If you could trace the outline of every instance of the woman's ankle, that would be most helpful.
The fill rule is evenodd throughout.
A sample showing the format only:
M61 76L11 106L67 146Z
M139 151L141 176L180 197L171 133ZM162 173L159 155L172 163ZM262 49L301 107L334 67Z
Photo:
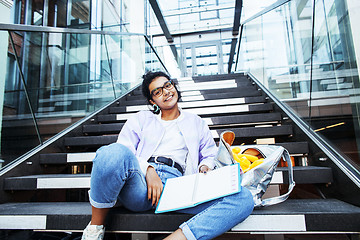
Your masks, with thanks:
M107 214L108 214L109 208L98 208L92 207L92 215L90 224L93 225L104 225Z

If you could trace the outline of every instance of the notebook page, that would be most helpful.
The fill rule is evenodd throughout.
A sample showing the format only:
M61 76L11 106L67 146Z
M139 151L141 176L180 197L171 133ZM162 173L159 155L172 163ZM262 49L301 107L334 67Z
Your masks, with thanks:
M196 175L189 175L185 176L176 178L167 179L156 211L159 212L174 210L182 208L189 206L193 204L192 200L194 185L195 183Z
M195 199L196 202L202 202L228 195L238 192L240 187L239 179L240 173L238 164L228 166L218 169L215 171L211 171L206 174L200 174Z

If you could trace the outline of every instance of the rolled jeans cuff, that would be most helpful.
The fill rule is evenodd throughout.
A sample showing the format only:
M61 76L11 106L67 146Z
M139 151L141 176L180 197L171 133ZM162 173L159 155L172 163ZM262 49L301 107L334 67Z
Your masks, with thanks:
M196 240L196 238L192 232L189 227L186 223L182 223L184 224L181 224L179 228L183 230L182 231L185 236L187 240Z
M90 204L94 207L97 208L111 208L116 204L116 200L112 202L108 203L99 203L95 201L91 198L90 189L88 192Z

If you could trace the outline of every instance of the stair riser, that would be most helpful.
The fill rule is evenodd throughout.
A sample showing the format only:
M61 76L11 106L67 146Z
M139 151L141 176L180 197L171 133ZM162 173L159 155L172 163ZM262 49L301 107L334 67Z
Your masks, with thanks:
M194 113L200 116L211 115L227 114L246 113L251 112L266 111L270 111L274 108L271 104L265 103L267 104L262 104L246 105L248 104L236 105L220 106L201 108L187 108L186 111ZM126 112L124 108L125 107L113 107L109 109L109 113L112 114L118 113L117 120L126 120L134 113L124 113ZM149 110L149 108L146 109Z
M19 177L15 178L9 178L5 179L4 190L30 190L53 189L90 189L90 174L74 174L72 175L48 175L29 177L23 178ZM331 169L327 168L314 168L294 167L294 180L297 184L320 183L327 183L332 182L332 178ZM274 174L272 180L270 184L288 184L288 176L286 168L279 168Z
M212 90L222 88L239 88L237 89L246 88L254 88L255 86L248 81L240 81L232 79L233 80L228 80L210 81L204 82L184 81L180 81L177 83L178 87L178 89L182 92L209 90ZM142 95L142 90L139 88L132 92L132 95Z
M292 127L285 125L283 126L267 127L251 128L229 129L221 129L211 130L212 135L216 141L218 140L220 135L222 131L229 130L234 131L235 135L236 135L236 139L247 138L252 138L282 136L288 136L292 135ZM65 146L86 146L90 147L106 145L111 143L116 142L118 136L116 134L108 136L93 136L81 137L65 138L64 142Z
M93 158L95 157L95 152L85 152L83 153L64 153L44 154L40 155L40 163L43 164L72 164L91 163ZM291 142L287 143L278 143L274 145L282 146L288 150L291 155L300 155L298 154L304 155L308 154L309 149L308 148L308 143L306 142Z
M292 234L337 233L342 232L355 233L359 233L360 209L340 201L332 200L315 199L313 200L288 200L280 205L257 209L243 222L232 228L229 232L261 234L268 233L283 234L287 233ZM91 216L91 206L87 203L77 203L43 203L5 204L0 210L0 229L22 229L37 230L82 232L90 220ZM169 214L158 214L156 215L151 212L139 213L132 213L119 208L113 210L109 218L109 223L106 229L107 232L145 233L158 232L168 233L171 232L184 222L191 218L193 215L175 213ZM320 208L315 206L325 205Z
M226 98L226 94L227 95L235 94L231 95L235 97L243 97L260 96L261 92L259 91L254 87L234 88L233 87L229 88L225 88L208 90L201 90L181 92L182 97L195 96L202 96L206 99L211 99L212 96L217 94L221 94L222 98ZM126 96L126 101L141 100L145 99L143 95L139 94L140 95L134 95Z
M212 99L206 99L205 100L203 96L189 97L183 97L181 101L179 103L180 106L188 104L196 104L207 103L211 106L212 104L210 103L214 103L224 101L229 101L231 100L236 101L240 101L241 98L242 103L248 103L246 104L253 103L264 103L268 100L263 96L248 97L240 98L237 97L231 98L227 97L223 98L217 98L218 95L214 95ZM145 105L149 105L146 100L137 100L135 101L119 101L119 105L122 107L123 106L134 106Z

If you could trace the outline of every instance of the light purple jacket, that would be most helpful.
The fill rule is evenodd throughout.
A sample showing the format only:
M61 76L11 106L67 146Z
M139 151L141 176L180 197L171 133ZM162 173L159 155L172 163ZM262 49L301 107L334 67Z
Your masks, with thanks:
M148 111L140 111L129 118L123 127L118 137L117 143L123 144L131 150L139 160L140 166L145 175L148 165L147 161L152 155L162 139L165 130L162 124L152 112ZM185 116L177 121L178 126L185 140L185 143L189 152L186 163L186 169L184 175L194 174L198 172L198 167L202 165L206 165L213 170L214 166L214 159L217 153L217 147L210 131L205 121L196 115L185 111L180 112Z

